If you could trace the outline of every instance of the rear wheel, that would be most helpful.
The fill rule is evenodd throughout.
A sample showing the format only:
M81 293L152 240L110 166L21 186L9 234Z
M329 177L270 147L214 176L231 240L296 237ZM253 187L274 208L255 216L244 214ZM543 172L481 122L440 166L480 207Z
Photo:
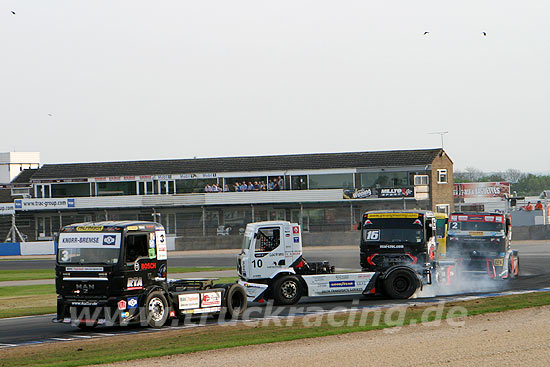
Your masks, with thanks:
M237 319L242 316L245 311L247 307L247 297L245 289L241 285L237 283L230 284L216 284L212 287L217 288L221 288L225 289L224 298L222 302L223 307L225 307L226 311L226 318Z
M165 324L168 317L168 305L167 301L165 297L162 293L158 291L154 291L149 294L146 300L145 305L145 311L147 323L150 327L156 328L160 328Z
M401 269L397 269L389 274L385 280L384 278L383 285L384 293L391 298L396 299L408 299L415 293L419 286L419 282L417 276L411 270Z
M281 305L291 305L297 303L301 297L302 290L301 288L299 279L296 276L291 275L287 276L284 276L275 281L273 288L273 297L276 304Z

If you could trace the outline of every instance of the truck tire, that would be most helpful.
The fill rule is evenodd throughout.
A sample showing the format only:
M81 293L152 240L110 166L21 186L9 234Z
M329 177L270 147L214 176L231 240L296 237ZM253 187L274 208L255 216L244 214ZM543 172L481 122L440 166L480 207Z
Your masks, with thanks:
M287 275L289 276L284 276L276 280L273 285L272 295L276 305L289 305L296 304L300 299L302 295L302 289L300 281L297 277L292 275Z
M398 269L391 272L383 281L383 293L389 297L393 299L408 299L415 293L419 286L417 276L411 270L403 269Z
M156 328L160 328L166 323L168 316L169 312L168 307L168 303L165 297L162 292L156 291L152 291L147 297L144 305L145 313L147 324L151 327Z
M229 287L224 287L226 290L224 298L222 304L226 310L226 318L237 319L241 317L245 311L247 307L247 297L245 289L241 285L236 283L226 285Z

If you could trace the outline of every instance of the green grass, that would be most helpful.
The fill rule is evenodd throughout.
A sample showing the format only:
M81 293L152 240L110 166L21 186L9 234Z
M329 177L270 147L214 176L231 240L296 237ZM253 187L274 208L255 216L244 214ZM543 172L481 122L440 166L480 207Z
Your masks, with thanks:
M55 269L27 269L25 270L0 270L0 281L9 281L28 280L55 279Z
M0 298L10 297L14 297L31 296L38 295L55 294L55 285L28 285L24 286L14 286L0 287Z
M363 326L359 324L360 317L356 317L354 323L348 324L349 314L338 314L333 316L335 321L345 321L345 326L337 327L329 325L326 314L318 326L304 327L299 318L294 319L291 325L278 325L271 321L267 326L250 327L242 324L235 326L222 326L162 332L150 334L135 334L129 337L123 336L90 340L86 342L47 344L29 347L12 348L3 350L0 366L72 366L104 363L194 352L248 345L278 342L386 328L392 326L385 323L386 317L382 313L379 324L373 323L374 315L370 314ZM449 310L454 306L466 307L469 315L473 315L532 307L550 305L550 292L537 293L482 299L464 302L453 302L446 304L441 318L446 319L449 315ZM426 307L409 307L404 321L405 325L417 323L421 318ZM424 321L433 321L436 314L432 314Z
M32 280L51 279L55 278L55 269L29 269L27 270L0 270L0 282L5 281ZM233 267L173 267L168 269L169 273L177 273L200 272L215 271L232 270L236 269Z
M26 316L52 313L56 312L56 297L54 285L29 285L27 286L16 286L0 287L0 318Z

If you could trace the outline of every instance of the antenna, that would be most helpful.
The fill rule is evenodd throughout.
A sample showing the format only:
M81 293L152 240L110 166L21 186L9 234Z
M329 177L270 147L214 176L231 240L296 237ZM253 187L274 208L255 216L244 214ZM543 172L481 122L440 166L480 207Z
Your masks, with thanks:
M447 131L442 131L438 132L432 132L428 134L439 134L441 139L441 148L445 147L444 146L444 142L443 137L444 135L450 133Z

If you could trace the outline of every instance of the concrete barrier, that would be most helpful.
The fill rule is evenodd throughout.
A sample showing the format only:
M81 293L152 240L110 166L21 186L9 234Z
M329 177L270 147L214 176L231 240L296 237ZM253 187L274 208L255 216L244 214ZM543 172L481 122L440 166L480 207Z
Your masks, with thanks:
M8 243L0 243L0 256L8 256L31 255L51 255L55 254L56 249L56 245L54 241L41 241L39 242Z
M39 242L30 242L20 243L20 255L48 255L55 254L55 241L41 241Z
M200 236L192 237L177 237L175 243L175 248L177 251L188 250L201 250L224 249L236 249L241 247L243 239L243 235L234 235L230 236L210 236L204 237ZM359 230L352 232L329 232L307 233L302 233L302 241L304 246L324 246L347 245L355 245L359 246L360 234Z
M18 243L0 243L0 256L20 255L20 244Z
M512 231L512 239L520 241L523 240L550 240L550 225L533 225L529 226L513 226Z

